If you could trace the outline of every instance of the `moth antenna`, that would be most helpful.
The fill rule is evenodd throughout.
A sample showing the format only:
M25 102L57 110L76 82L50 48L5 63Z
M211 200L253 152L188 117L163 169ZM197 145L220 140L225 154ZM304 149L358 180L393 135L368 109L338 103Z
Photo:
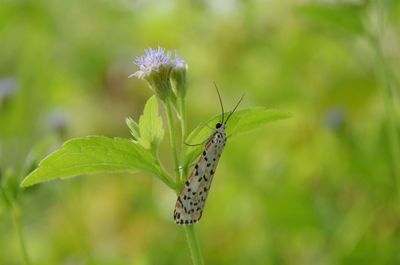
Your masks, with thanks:
M232 115L235 111L242 101L245 95L246 94L243 94L238 102L234 108L229 114L224 124L226 124Z
M224 109L221 97L219 91L215 82L213 82L216 89L218 95L221 108L222 113L221 117L222 117L221 123L224 123Z

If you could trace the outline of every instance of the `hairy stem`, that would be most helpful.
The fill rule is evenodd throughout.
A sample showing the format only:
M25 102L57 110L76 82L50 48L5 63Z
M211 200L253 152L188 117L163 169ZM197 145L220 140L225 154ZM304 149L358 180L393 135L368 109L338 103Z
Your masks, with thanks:
M193 265L204 265L204 263L200 247L194 225L186 225L188 226L184 226L186 236L188 244L191 254Z
M176 138L176 131L174 125L173 113L172 112L171 104L168 100L165 105L167 114L168 126L169 130L170 142L172 150L174 163L174 169L176 177L176 182L179 183L179 175L180 177L179 170L179 162L177 150Z

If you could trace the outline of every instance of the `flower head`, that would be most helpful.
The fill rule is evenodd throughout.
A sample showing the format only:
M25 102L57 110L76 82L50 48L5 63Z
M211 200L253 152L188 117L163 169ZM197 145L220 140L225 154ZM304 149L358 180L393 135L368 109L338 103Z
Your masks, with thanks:
M171 60L171 52L164 49L160 47L156 49L151 48L145 49L145 54L136 58L134 62L140 69L128 77L135 77L146 80L151 88L153 89L159 98L165 102L168 98L174 105L178 98L184 98L186 91L186 72L188 67L185 61L175 52L175 58Z
M145 50L145 55L136 58L134 62L139 68L139 70L128 77L130 78L135 76L141 79L145 79L150 86L163 101L167 99L171 90L170 81L170 74L173 67L173 63L171 60L171 52L165 52L164 48L159 47L156 49L149 48Z
M134 73L129 76L129 78L133 77L137 77L140 79L144 79L148 76L153 72L160 72L160 69L164 67L172 67L171 54L172 53L168 51L165 55L165 49L160 47L154 50L151 48L145 49L145 55L137 57L134 62L140 69Z
M174 91L177 96L184 97L186 93L186 72L188 68L188 67L185 61L178 55L176 51L175 52L175 57L172 61L173 66L171 74L171 79L173 86Z
M187 70L188 67L185 61L180 57L176 51L175 52L175 57L172 61L172 62L174 69L183 69Z

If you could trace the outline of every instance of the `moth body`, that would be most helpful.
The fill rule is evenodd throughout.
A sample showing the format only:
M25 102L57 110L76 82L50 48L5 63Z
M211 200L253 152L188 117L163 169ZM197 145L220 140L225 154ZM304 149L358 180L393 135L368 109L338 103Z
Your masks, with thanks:
M203 152L196 163L192 172L188 179L185 183L176 202L174 213L174 219L176 224L191 224L196 223L200 220L216 169L223 150L225 146L227 138L226 139L225 124L217 123L215 131L208 141L206 142L204 151Z

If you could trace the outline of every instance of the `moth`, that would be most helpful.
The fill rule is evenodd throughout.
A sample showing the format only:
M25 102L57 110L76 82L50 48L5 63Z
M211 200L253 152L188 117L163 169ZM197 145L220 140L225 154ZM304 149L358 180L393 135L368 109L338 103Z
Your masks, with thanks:
M187 225L193 224L198 222L202 216L205 204L218 163L227 141L226 128L226 124L241 102L244 96L242 96L232 111L231 110L227 117L224 121L224 110L220 94L216 86L222 113L220 122L216 123L215 128L208 127L214 131L213 134L206 140L204 150L197 161L192 172L183 187L176 201L174 212L174 220L176 224Z

